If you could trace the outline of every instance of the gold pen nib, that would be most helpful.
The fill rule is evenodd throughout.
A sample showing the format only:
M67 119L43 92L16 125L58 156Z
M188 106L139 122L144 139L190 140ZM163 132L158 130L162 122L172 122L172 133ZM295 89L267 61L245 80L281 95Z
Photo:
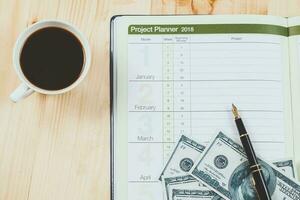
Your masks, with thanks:
M240 118L237 107L233 104L232 105L232 112L234 116L236 119L239 118Z

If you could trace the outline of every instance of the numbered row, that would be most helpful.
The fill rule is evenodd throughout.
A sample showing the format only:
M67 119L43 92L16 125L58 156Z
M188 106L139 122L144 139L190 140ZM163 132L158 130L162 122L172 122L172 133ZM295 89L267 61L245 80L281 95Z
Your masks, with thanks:
M132 112L128 113L128 132L130 133L128 137L128 142L133 143L152 143L175 142L182 135L192 135L203 142L207 142L217 133L221 131L229 135L235 136L236 132L236 128L233 120L232 119L232 114L229 110L228 112L181 112L176 113L166 112L162 113L156 112ZM280 142L284 141L284 127L283 125L278 128L277 124L281 124L283 120L281 113L267 113L243 112L243 115L247 124L247 129L251 134L253 142Z
M164 80L164 68L173 68L174 80L197 80L218 79L224 80L241 79L250 79L281 80L282 61L280 44L255 44L243 43L239 44L214 43L210 44L173 45L151 44L128 44L128 76L129 80ZM176 77L183 72L191 75L185 75L180 79Z
M177 144L166 144L162 143L148 144L138 144L128 144L128 182L154 182L158 181L162 171L166 163L170 157L176 145ZM253 143L254 146L258 154L270 161L284 156L285 150L285 146L282 144L269 143L265 144L259 143ZM207 143L202 143L203 145L207 145ZM197 141L201 142L198 137Z
M145 82L141 83L133 82L128 83L128 111L145 112L152 112L173 111L178 112L190 111L194 112L199 111L226 111L230 110L230 105L234 102L244 109L247 110L268 110L274 112L281 112L283 109L282 89L281 82L277 82L263 83L263 87L261 82L250 82L244 81L233 84L229 82L220 84L200 82L176 83L170 84L163 82Z

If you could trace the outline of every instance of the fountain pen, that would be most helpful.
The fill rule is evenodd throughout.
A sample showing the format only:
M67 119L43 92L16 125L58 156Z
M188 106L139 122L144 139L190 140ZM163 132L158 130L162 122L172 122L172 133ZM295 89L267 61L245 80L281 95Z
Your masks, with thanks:
M252 175L252 177L253 185L257 193L259 199L262 200L271 200L271 197L267 187L266 182L264 178L262 168L260 164L258 163L252 144L249 136L246 130L242 120L238 112L238 111L237 107L233 104L232 105L232 112L235 118L235 122L240 136L240 139L247 157L249 162L250 167L250 171Z

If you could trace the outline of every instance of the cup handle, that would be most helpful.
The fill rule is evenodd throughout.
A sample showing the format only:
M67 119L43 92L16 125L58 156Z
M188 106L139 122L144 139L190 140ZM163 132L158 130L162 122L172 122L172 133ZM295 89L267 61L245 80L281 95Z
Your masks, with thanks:
M23 83L20 85L11 93L10 98L12 101L16 103L17 102L27 97L33 93L35 91L33 90L26 85L26 84Z

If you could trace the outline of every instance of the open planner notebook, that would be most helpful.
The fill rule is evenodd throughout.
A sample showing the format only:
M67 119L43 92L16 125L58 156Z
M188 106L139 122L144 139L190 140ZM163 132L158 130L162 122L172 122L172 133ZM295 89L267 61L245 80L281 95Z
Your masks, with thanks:
M116 200L163 200L163 188L158 179L163 167L169 158L178 139L182 134L191 137L205 145L220 131L233 136L238 134L230 111L232 102L238 106L257 153L263 158L270 161L286 157L293 158L299 167L300 158L300 124L300 18L286 18L267 16L246 16L117 16L111 20L111 70L112 120L112 198Z

